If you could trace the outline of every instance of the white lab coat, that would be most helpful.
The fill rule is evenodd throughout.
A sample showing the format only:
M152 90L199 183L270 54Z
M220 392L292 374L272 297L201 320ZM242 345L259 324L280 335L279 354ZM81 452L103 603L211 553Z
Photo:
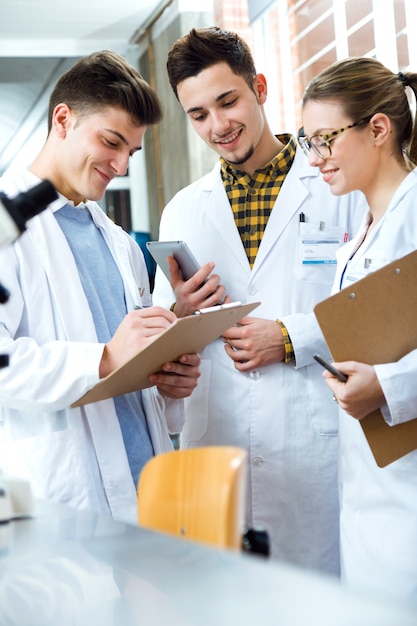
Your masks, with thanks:
M417 450L383 468L378 467L370 450L359 422L341 410L340 415L341 540L342 575L348 584L367 591L373 590L384 596L411 601L417 606ZM347 265L343 282L343 288L373 271L417 249L417 173L411 172L396 192L384 216L350 261L351 254L363 235L367 220L357 237L338 252L338 269L333 291L339 291L341 275ZM375 366L387 401L383 412L389 424L396 424L417 417L417 351L415 350L397 363ZM386 333L392 332L388 326Z
M219 164L206 176L179 192L166 207L161 217L160 240L185 240L200 263L215 261L215 268L233 301L262 303L251 315L271 320L282 319L288 329L295 348L297 365L278 363L246 373L239 373L226 353L221 338L202 351L202 374L195 392L186 402L186 421L181 438L181 447L224 444L241 446L249 451L248 505L246 521L249 527L262 526L269 532L273 556L295 563L336 573L338 566L337 428L337 410L323 383L322 370L312 359L316 352L328 354L312 310L314 305L329 295L336 265L302 266L299 256L299 213L304 212L308 223L343 226L344 232L352 234L359 226L365 208L358 206L358 197L334 198L319 178L318 171L310 167L302 152L297 150L294 162L281 190L265 231L253 269L249 265L219 173ZM155 303L170 306L174 299L170 284L158 270L153 297Z
M136 492L131 476L113 399L90 404L82 408L69 408L71 404L99 381L98 370L103 348L98 342L92 317L69 246L52 212L64 204L66 200L60 197L50 207L28 222L28 229L13 245L0 251L0 280L11 292L9 303L0 306L0 353L10 354L10 366L0 370L0 422L4 445L0 458L0 467L12 475L28 478L37 497L63 503L76 508L105 512L120 520L136 523ZM119 227L114 225L95 202L88 202L88 206L114 257L123 279L128 311L144 299L150 301L148 278L142 253L136 243ZM181 429L183 420L183 401L165 401L155 388L143 391L143 402L155 454L172 448L164 412L174 433ZM1 189L12 197L38 183L38 179L27 171L8 172L0 181Z

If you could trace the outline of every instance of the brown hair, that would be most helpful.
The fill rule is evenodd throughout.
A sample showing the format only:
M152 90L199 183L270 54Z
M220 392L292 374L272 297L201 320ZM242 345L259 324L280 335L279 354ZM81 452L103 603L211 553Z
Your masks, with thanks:
M81 59L59 78L50 97L48 116L48 133L51 127L53 111L59 103L65 103L69 106L80 116L108 107L117 107L129 113L134 123L138 126L145 126L159 122L162 117L162 106L155 92L134 67L129 64L121 55L110 51L99 51L91 54Z
M417 89L417 74L409 72L395 74L376 59L364 57L353 57L335 62L310 81L305 91L303 98L303 107L310 100L333 100L341 104L346 114L353 122L370 117L377 113L384 113L390 118L392 125L399 158L411 161L413 165L417 164L417 144L416 127L405 90L406 85L410 87L416 96Z
M175 42L168 54L167 67L168 75L171 86L178 99L177 87L179 83L187 78L195 76L205 69L215 64L223 62L227 63L235 75L241 76L252 90L254 90L253 80L256 74L255 66L252 54L248 45L238 34L216 27L192 29L188 34Z

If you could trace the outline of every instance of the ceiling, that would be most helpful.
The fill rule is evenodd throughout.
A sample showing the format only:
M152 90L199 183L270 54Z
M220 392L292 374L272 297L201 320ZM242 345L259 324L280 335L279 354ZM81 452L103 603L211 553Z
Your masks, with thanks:
M134 35L141 31L169 2L158 0L0 0L0 174L13 163L28 165L46 137L46 115L49 95L58 77L80 57L96 50L109 49L125 54Z

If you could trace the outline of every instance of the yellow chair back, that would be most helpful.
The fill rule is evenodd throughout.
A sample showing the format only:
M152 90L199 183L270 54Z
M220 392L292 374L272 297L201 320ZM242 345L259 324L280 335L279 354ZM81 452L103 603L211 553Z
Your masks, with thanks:
M246 486L247 454L243 449L225 446L210 446L169 452L157 455L147 463L141 473L138 485L138 521L140 526L220 547L241 550L244 527L244 517Z

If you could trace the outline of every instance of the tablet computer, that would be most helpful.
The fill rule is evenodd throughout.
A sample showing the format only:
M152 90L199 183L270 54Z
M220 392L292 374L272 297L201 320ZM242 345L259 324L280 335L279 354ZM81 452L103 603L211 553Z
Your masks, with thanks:
M200 266L187 244L183 241L148 241L146 245L149 252L152 256L167 278L170 279L169 268L166 258L171 255L177 261L183 281L188 280L200 267Z

